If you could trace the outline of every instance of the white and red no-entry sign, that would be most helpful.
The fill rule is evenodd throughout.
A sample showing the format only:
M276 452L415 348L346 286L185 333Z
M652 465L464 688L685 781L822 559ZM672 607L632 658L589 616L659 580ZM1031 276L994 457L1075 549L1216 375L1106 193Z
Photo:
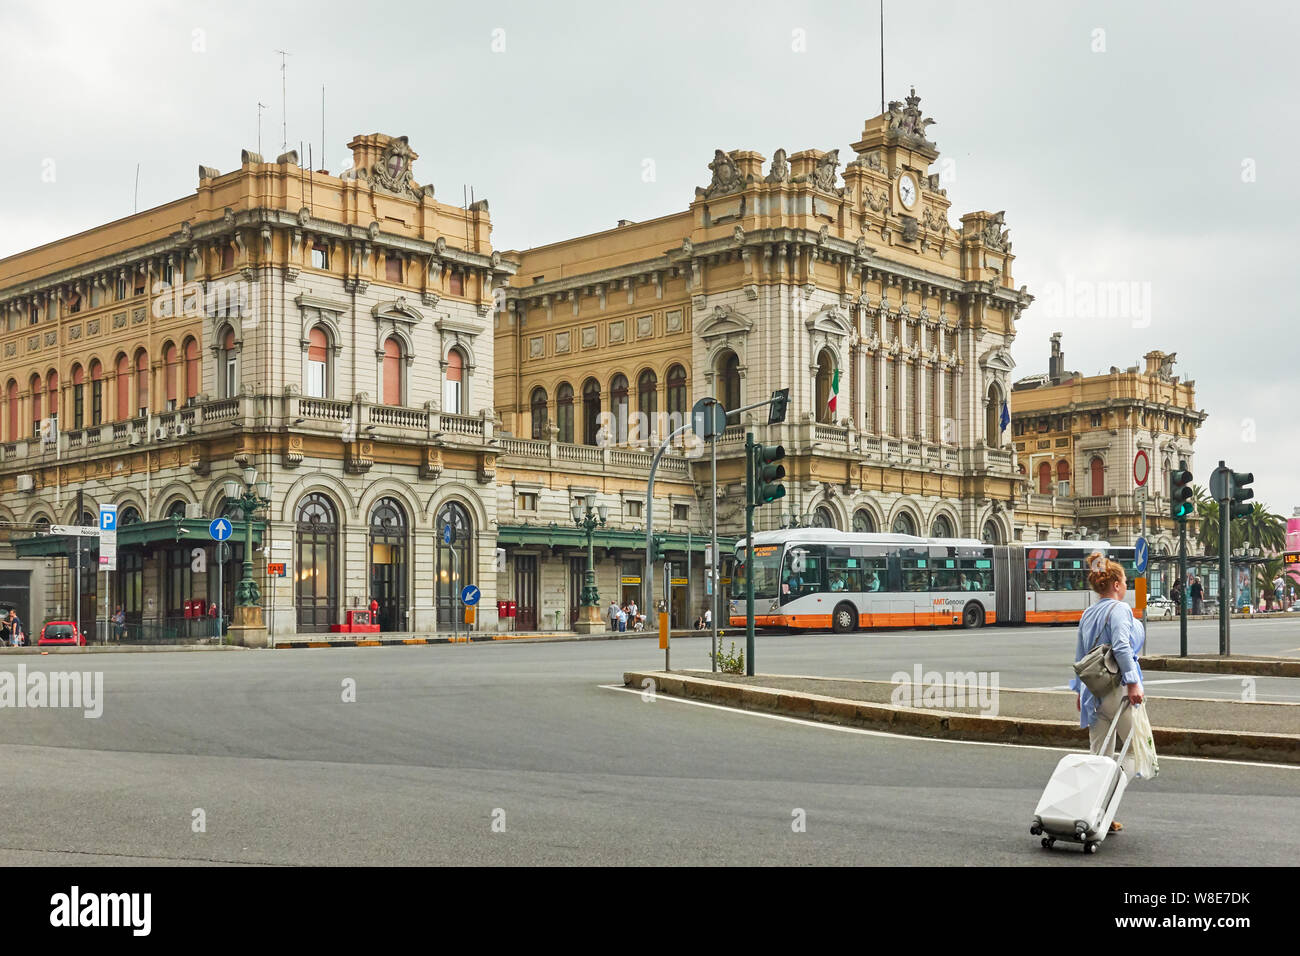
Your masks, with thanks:
M1149 459L1145 450L1139 450L1137 451L1133 464L1133 475L1136 485L1140 487L1145 485L1149 475L1150 467Z

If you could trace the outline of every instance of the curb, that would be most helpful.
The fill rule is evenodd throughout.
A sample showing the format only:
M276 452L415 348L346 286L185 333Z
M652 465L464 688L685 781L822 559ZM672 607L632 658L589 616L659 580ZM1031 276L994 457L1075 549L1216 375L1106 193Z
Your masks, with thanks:
M640 632L599 632L590 634L565 633L520 635L511 633L497 634L475 634L470 636L423 638L367 639L322 641L300 640L276 642L274 649L294 649L346 647L403 646L479 643L489 643L503 641L514 641L524 643L554 643L595 641L658 640L657 632L648 630ZM680 634L673 632L670 639L675 640L690 637L709 637L708 632L699 633L692 630Z
M639 689L651 680L656 693L738 708L910 736L1078 749L1087 743L1087 732L1075 722L981 716L931 709L921 710L692 677L662 672L624 672L623 684ZM1152 729L1159 752L1167 755L1220 758L1300 765L1300 736L1158 727Z
M1141 665L1144 670L1253 676L1288 677L1300 677L1300 659L1257 658L1183 657L1158 655L1141 658Z

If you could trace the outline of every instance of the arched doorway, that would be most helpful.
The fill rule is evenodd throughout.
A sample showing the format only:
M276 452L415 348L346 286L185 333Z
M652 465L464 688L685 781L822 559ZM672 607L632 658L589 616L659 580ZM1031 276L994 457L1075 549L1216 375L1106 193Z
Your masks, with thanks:
M435 573L437 617L438 627L449 627L457 620L460 607L460 593L464 585L474 583L476 579L472 563L473 551L471 544L473 525L466 508L457 501L449 501L439 509L435 525L437 540ZM451 527L452 542L447 544L444 528Z
M1105 495L1104 464L1100 456L1093 456L1090 461L1090 487L1091 496L1098 497Z
M600 431L601 403L600 384L594 379L589 379L583 384L582 392L583 412L583 443L592 446L597 445Z
M295 577L295 598L298 630L316 632L328 631L331 624L338 623L337 573L338 557L338 525L337 512L332 501L322 493L311 493L300 501L296 514L295 547L296 556Z
M911 514L905 511L901 511L894 519L891 529L892 533L897 534L914 536L916 533L916 523Z
M990 386L987 395L988 400L986 410L986 443L991 447L1002 447L1002 428L1000 420L1002 407L1002 392L996 383Z
M382 631L409 631L407 619L407 552L407 521L404 509L398 501L390 497L383 497L375 504L370 514L370 598L378 604L378 622Z
M559 442L573 444L575 439L574 424L574 393L573 388L568 382L562 382L557 389L557 425L558 431L557 438Z
M715 385L714 396L728 411L741 407L741 390L738 355L729 350L720 355L715 367Z
M835 370L833 357L829 349L823 349L819 355L815 380L815 411L816 421L821 423L834 424L835 416L835 410L828 406L833 392Z
M1050 462L1045 461L1040 463L1038 470L1038 493L1044 495L1049 495L1052 491L1051 484L1052 474L1052 470Z
M982 542L989 545L997 545L1001 543L1001 536L997 524L991 519L984 523L981 535Z
M1063 459L1057 462L1056 468L1057 494L1063 497L1069 497L1070 493L1070 468L1069 463Z

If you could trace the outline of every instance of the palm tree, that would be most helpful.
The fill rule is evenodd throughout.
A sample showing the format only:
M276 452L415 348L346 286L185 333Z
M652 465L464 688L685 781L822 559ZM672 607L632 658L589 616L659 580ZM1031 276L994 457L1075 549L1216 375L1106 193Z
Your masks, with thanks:
M1193 506L1193 512L1198 514L1201 510L1201 506L1204 502L1209 501L1208 491L1204 486L1192 483L1189 487L1192 493L1191 502Z
M1218 555L1220 539L1219 504L1216 500L1207 497L1201 500L1197 510L1200 520L1197 532L1197 539L1206 555Z
M1248 514L1233 522L1235 532L1239 523L1241 527L1241 537L1240 546L1256 548L1266 552L1276 552L1284 549L1286 540L1285 520L1281 515L1270 513L1265 505L1256 501Z
M1274 601L1274 588L1273 581L1281 575L1283 567L1283 562L1281 557L1267 559L1264 563L1256 566L1256 576L1255 585L1256 593L1265 596L1267 606L1272 609Z

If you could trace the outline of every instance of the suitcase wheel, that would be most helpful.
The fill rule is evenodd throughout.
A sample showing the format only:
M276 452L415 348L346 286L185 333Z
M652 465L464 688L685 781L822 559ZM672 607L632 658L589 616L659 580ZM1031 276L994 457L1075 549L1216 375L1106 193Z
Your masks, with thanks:
M1053 847L1055 842L1056 842L1054 838L1048 837L1042 837L1041 844L1043 848L1049 849Z
M1095 854L1097 851L1097 843L1091 841L1085 843L1083 848L1084 854Z
M1039 835L1043 832L1041 826L1036 823L1030 826L1030 831L1031 835Z

